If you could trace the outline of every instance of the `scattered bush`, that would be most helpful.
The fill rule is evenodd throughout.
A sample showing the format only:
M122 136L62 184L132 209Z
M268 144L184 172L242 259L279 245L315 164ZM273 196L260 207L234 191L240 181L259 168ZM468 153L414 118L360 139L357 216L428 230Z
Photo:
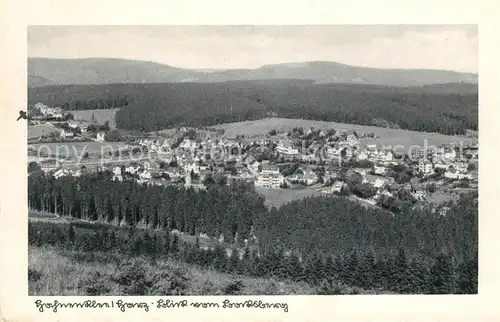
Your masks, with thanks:
M86 295L93 296L97 296L104 295L110 292L111 288L108 286L109 282L106 277L101 275L98 271L95 271L90 274L82 279L81 284L85 289Z
M234 280L226 285L223 289L223 293L226 295L234 295L241 294L239 293L243 290L244 286L243 282L240 280Z
M40 273L37 271L30 268L28 268L28 281L31 282L37 282L41 277L41 273Z

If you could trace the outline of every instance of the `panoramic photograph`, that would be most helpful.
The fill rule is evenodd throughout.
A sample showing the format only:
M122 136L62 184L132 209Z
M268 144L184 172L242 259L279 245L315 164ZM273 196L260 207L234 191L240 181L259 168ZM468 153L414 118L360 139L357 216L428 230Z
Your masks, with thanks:
M28 26L27 76L28 101L16 121L27 123L28 241L28 295L47 296L291 295L478 294L478 25L412 25L194 26Z

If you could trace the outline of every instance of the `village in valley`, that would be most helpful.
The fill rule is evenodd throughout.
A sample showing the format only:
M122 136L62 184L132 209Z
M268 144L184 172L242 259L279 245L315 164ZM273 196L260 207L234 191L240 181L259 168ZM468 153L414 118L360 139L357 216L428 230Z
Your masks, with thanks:
M240 179L254 183L257 192L263 195L270 205L277 205L294 199L294 195L304 196L333 194L347 196L368 206L381 207L398 214L404 205L435 207L444 215L452 201L457 199L461 192L478 188L478 148L477 139L459 144L453 142L438 146L421 142L419 146L407 147L379 146L368 141L376 134L314 127L308 128L294 127L289 130L272 129L265 134L228 136L224 130L212 127L196 128L179 128L147 133L128 133L110 128L109 121L98 122L94 114L87 120L78 120L68 111L39 103L29 108L29 130L42 127L50 129L37 135L30 135L28 149L28 161L32 167L38 167L56 178L64 176L77 176L90 171L108 172L113 180L135 180L146 185L176 185L201 189L216 181L229 183L232 179ZM270 200L277 190L282 200Z

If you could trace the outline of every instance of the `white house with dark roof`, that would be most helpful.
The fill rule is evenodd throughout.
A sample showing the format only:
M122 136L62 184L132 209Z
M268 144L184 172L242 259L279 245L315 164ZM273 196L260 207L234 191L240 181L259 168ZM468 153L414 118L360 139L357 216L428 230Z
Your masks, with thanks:
M380 188L384 186L386 184L390 183L389 179L385 178L386 177L381 177L368 174L368 175L365 176L363 180L363 183L368 183L372 185L372 186L376 188Z
M428 174L432 173L433 169L433 165L429 160L425 159L420 159L418 165L418 171L424 173L424 174Z
M99 132L98 134L97 132L96 140L100 142L104 142L105 140L105 133L103 132Z
M339 193L343 190L341 189L346 186L346 183L342 181L337 181L331 185L329 188L322 190L322 192L327 193Z
M459 179L459 171L453 168L449 168L444 174L444 177L448 179Z
M264 174L279 174L280 172L279 168L277 165L267 164L262 164L261 167L261 173Z

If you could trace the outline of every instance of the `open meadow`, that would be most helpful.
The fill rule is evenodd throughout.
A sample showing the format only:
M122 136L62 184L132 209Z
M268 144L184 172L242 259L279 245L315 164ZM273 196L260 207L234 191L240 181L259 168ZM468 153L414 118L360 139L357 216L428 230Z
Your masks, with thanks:
M28 126L27 137L28 140L35 139L45 135L49 135L51 133L57 133L58 131L56 127L49 123L44 124Z
M299 200L308 197L325 195L318 191L317 192L317 187L292 188L284 189L278 189L259 187L255 187L256 192L264 197L268 206L273 206L278 207L284 204L295 200Z
M432 133L412 131L397 129L341 123L298 119L274 118L266 118L258 120L221 124L212 127L214 128L223 129L227 138L233 138L239 135L243 135L247 137L266 135L270 130L274 129L279 132L287 132L296 127L301 127L305 129L312 127L319 129L334 129L338 131L356 131L362 133L375 133L376 138L364 139L359 143L363 146L367 144L376 144L380 147L385 146L390 146L394 147L400 145L407 149L414 145L423 147L426 139L428 146L433 145L437 146L452 142L470 142L472 138L464 136L453 136L436 133Z
M73 110L69 111L74 115L75 120L80 121L89 121L94 114L96 121L100 124L104 124L107 120L111 129L116 128L116 124L115 120L116 112L120 109L116 108L114 109L110 109L88 110Z

